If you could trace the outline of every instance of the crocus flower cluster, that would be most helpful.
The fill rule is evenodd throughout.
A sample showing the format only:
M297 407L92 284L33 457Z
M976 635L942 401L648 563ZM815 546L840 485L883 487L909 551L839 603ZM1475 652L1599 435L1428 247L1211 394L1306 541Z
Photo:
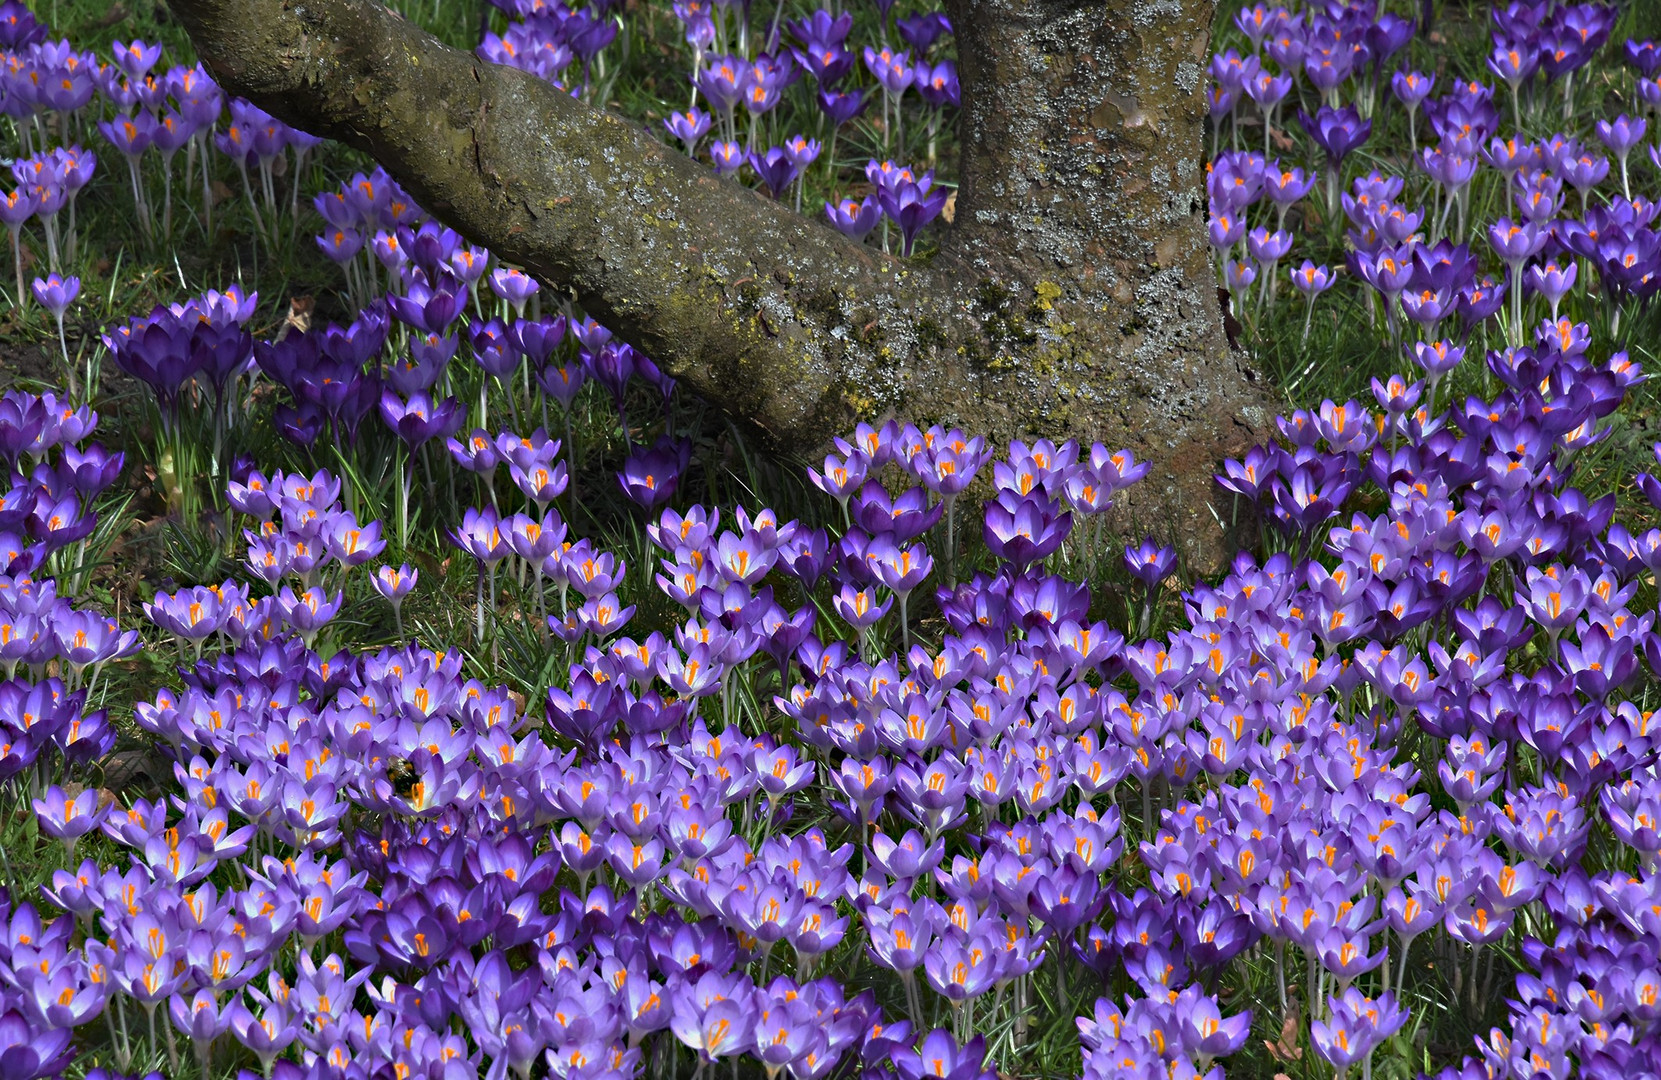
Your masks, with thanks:
M45 783L80 775L113 747L117 734L103 709L92 707L104 696L100 678L108 664L136 653L139 636L98 611L75 604L73 592L83 580L86 542L98 523L92 504L117 480L124 458L89 440L99 416L85 406L77 408L50 394L38 396L13 390L0 397L0 455L7 472L7 490L0 497L0 698L0 774L37 793Z
M231 286L223 294L214 290L180 304L156 307L149 316L137 317L103 334L103 342L116 366L146 386L154 396L164 426L179 422L181 405L192 391L203 397L212 396L217 427L223 428L227 409L235 406L235 383L253 364L253 340L245 328L257 305L259 296Z
M692 104L663 123L669 133L694 155L706 133L716 134L708 152L717 172L734 175L746 166L776 199L795 185L797 209L801 207L801 177L821 157L832 179L842 179L835 149L841 130L880 101L880 123L874 119L884 159L871 158L863 170L871 193L824 204L829 221L846 235L862 240L881 219L885 249L889 222L901 231L903 253L909 255L921 230L943 212L949 193L933 182L938 133L960 98L955 61L947 55L952 26L945 16L933 11L895 18L891 4L880 4L880 42L856 47L850 39L855 23L853 13L819 9L805 17L781 23L789 42L780 39L778 19L765 40L749 26L750 12L740 9L731 20L723 17L723 9L706 4L675 4L691 53ZM827 145L797 133L763 149L759 133L789 131L782 118L796 112L796 125L831 129ZM929 165L926 172L894 165L915 152ZM897 50L888 43L892 28L907 48Z
M912 147L924 148L930 170L922 175L873 158L865 170L872 194L825 205L832 225L860 240L882 219L901 230L903 252L909 255L922 228L941 214L947 200L947 190L932 183L937 141L944 120L960 98L955 61L944 55L951 31L950 20L935 11L895 18L891 4L880 4L880 42L855 48L851 41L853 13L819 9L800 19L753 23L751 10L690 0L672 5L683 32L691 91L688 107L662 121L665 132L694 156L712 133L707 152L715 170L724 175L750 174L776 200L792 192L799 211L803 175L820 159L833 179L841 176L835 149L841 130L880 99L882 119L878 127L883 155L905 158ZM477 52L486 59L520 68L592 100L605 101L611 82L602 78L603 52L617 36L618 26L604 3L595 7L493 0L509 18L505 31L487 30ZM830 126L828 142L792 132ZM908 47L897 51L888 44L892 29ZM905 125L908 113L914 117L910 139Z
M1319 212L1331 242L1346 222L1344 257L1352 280L1361 282L1370 318L1382 319L1393 342L1462 344L1477 328L1508 306L1497 330L1510 347L1527 344L1529 298L1554 319L1577 285L1589 299L1601 298L1612 328L1618 331L1622 315L1657 289L1657 245L1651 205L1631 184L1635 152L1650 132L1644 113L1661 102L1652 45L1628 40L1623 57L1637 71L1635 102L1627 111L1573 125L1576 76L1608 43L1618 13L1613 5L1513 3L1492 7L1493 47L1485 72L1506 85L1510 108L1496 101L1496 87L1479 79L1439 79L1402 63L1417 29L1413 21L1369 1L1314 6L1300 13L1260 4L1241 10L1233 24L1246 40L1212 58L1212 115L1218 140L1227 126L1233 148L1216 156L1208 182L1211 240L1237 315L1248 318L1278 291L1282 263L1308 302L1335 282L1330 266L1291 255L1298 219L1287 216L1322 178L1326 198ZM1345 184L1345 162L1395 110L1405 111L1409 154L1394 156L1398 172L1376 167ZM1309 151L1302 162L1287 153L1294 141L1275 127L1279 108L1304 79L1324 103L1298 117ZM1262 152L1240 149L1241 132L1248 123L1262 125ZM1480 192L1494 215L1489 221L1472 220L1473 192ZM1562 99L1561 117L1545 104L1545 86L1553 86ZM1246 303L1254 285L1264 294L1256 306Z
M280 123L240 98L231 101L228 127L217 130L226 105L224 95L200 65L163 65L163 46L136 40L112 42L110 59L75 50L66 40L51 41L47 29L15 1L0 41L0 103L14 121L26 155L51 153L46 116L57 118L60 138L95 128L112 151L127 162L127 182L139 234L148 241L173 236L174 160L184 151L179 190L199 194L204 224L211 230L214 199L210 146L236 164L256 231L274 241L280 214L295 219L299 177L307 155L321 141ZM41 222L55 271L60 248L55 216L63 199L50 197L55 188L68 187L69 248L73 249L73 194L86 180L60 177L43 192L29 179L22 196ZM280 205L277 176L290 176L286 209ZM27 219L14 198L10 214ZM292 149L292 161L277 162ZM257 171L257 185L251 181L250 167ZM154 191L159 170L161 196Z
M986 1079L1020 1069L1056 1015L1076 1017L1083 1077L1217 1077L1276 1059L1365 1076L1386 1053L1448 1077L1643 1075L1660 1069L1656 918L1661 807L1644 686L1661 671L1650 580L1661 571L1661 531L1575 486L1585 454L1644 375L1559 307L1594 282L1617 312L1653 293L1654 205L1629 187L1643 118L1616 115L1578 137L1502 138L1503 101L1482 84L1389 70L1416 24L1368 3L1243 9L1234 21L1247 43L1212 65L1219 136L1231 137L1206 179L1223 280L1241 306L1273 297L1284 264L1296 292L1313 298L1336 280L1330 266L1291 261L1322 179L1333 240L1406 369L1374 380L1370 398L1295 410L1217 478L1240 510L1265 522L1265 550L1239 554L1217 581L1171 583L1177 553L1153 540L1122 545L1126 603L1100 589L1105 511L1149 470L1127 452L892 423L858 426L809 476L840 528L782 518L769 508L693 505L681 480L691 467L670 408L674 379L602 327L430 219L383 172L358 175L312 203L328 225L317 244L344 270L353 316L346 325L294 328L261 342L248 331L256 298L237 288L135 318L104 339L116 364L146 385L182 446L194 404L268 378L283 389L271 419L295 453L394 460L401 483L396 546L336 472L230 463L222 486L245 545L234 578L169 584L142 605L147 640L177 655L180 678L131 710L173 766L172 781L155 799L84 786L116 731L105 714L110 666L139 648L138 631L72 600L85 578L94 501L116 481L122 457L86 443L96 416L53 394L0 396L0 776L65 860L37 897L0 897L0 1064L9 1077L56 1076L96 1040L123 1070L192 1060L204 1075L231 1061L277 1077L690 1075L743 1066L770 1076ZM853 19L826 10L771 30L739 4L675 6L693 56L694 100L668 131L780 196L817 160L834 161L835 131L881 99L871 196L826 208L854 237L896 225L908 253L946 190L894 161L914 158L919 96L930 141L956 77L936 52L949 23L878 4L881 43L853 50ZM163 121L189 105L157 71L159 49L118 44L113 69L63 50L15 2L0 6L0 41L16 71L78 71L125 117L105 136L129 159L136 200ZM1599 5L1496 7L1491 65L1519 127L1538 125L1536 78L1571 86L1612 25ZM485 55L606 97L611 7L499 2ZM582 393L616 410L623 454L617 482L649 524L632 549L577 535L571 414ZM419 579L407 553L412 511L476 574L471 654L462 640L409 640L400 609ZM275 215L275 162L309 144L233 102L229 132L195 125L250 174L251 211ZM491 630L515 619L549 675L528 700L484 675ZM1414 174L1347 177L1388 107L1407 110ZM16 203L65 189L76 153L43 146L22 157ZM1410 1026L1446 1022L1447 1002L1493 1026L1455 1063ZM363 645L352 566L393 606L397 641ZM783 136L804 67L830 126L818 139ZM1498 221L1470 221L1481 165L1504 187ZM1276 118L1301 100L1302 160L1276 139ZM1629 43L1639 97L1659 69L1655 49ZM29 99L19 128L88 106ZM1264 154L1239 142L1251 116L1264 122ZM1661 511L1661 482L1644 474L1634 484Z
M980 1076L1027 1042L1040 977L1079 1003L1084 1076L1211 1074L1247 1046L1256 1024L1340 1073L1382 1054L1436 990L1483 1007L1522 956L1509 1014L1464 1069L1491 1076L1573 1060L1592 1076L1656 1059L1643 997L1660 954L1645 920L1656 853L1646 718L1626 689L1661 660L1652 614L1631 609L1641 576L1661 568L1661 531L1628 527L1571 485L1575 454L1598 440L1641 370L1625 356L1596 359L1586 327L1565 320L1540 324L1529 345L1486 354L1498 395L1439 408L1420 380L1381 379L1373 399L1281 417L1278 440L1228 464L1218 481L1270 521L1292 553L1239 556L1219 583L1191 585L1161 635L1100 617L1068 546L1147 466L1109 448L1015 442L999 453L956 430L861 426L809 478L841 507L845 528L826 531L761 510L669 505L647 529L660 557L656 584L685 615L670 631L637 628L629 566L570 531L557 512L562 447L543 431L450 438L449 456L494 497L453 530L494 609L499 572L554 584L561 598L548 620L570 663L540 704L468 677L458 654L414 646L318 654L314 636L340 602L317 584L322 563L370 560L380 541L339 509L333 477L247 473L229 493L248 530L253 586L235 581L159 596L147 613L182 644L184 685L138 708L136 721L176 757L179 796L115 809L63 787L39 795L43 829L69 843L93 827L131 851L129 864L61 872L45 897L70 913L64 944L111 973L96 992L160 1012L197 1055L232 1042L295 1076L392 1068L636 1075L752 1058L773 1072ZM993 564L958 580L957 498L981 475L993 488L978 531ZM1265 1018L1215 988L1251 957L1271 961L1277 985ZM1126 567L1162 608L1173 554L1151 543L1127 549ZM597 382L618 377L597 327L580 331ZM924 638L905 605L930 597L944 628ZM385 567L376 586L400 599L414 575ZM505 462L524 503L505 502L493 478ZM1450 379L1468 354L1458 346L1433 360ZM1630 858L1590 842L1597 828Z
M46 246L47 260L52 272L60 272L67 250L72 252L76 244L75 199L90 181L96 169L97 156L77 146L57 147L11 161L10 171L16 186L0 199L0 221L6 225L10 236L17 290L16 301L21 306L27 296L22 289L22 238L24 227L32 218L40 223Z
M161 68L162 47L136 40L112 43L113 64L105 64L90 56L89 61L97 65L96 86L111 108L111 118L96 121L98 130L108 144L127 161L130 188L140 232L147 239L173 235L173 161L181 150L186 151L181 190L201 188L205 220L211 221L212 198L206 152L211 138L224 153L235 155L238 144L249 139L245 102L238 101L231 131L220 136L213 132L223 110L223 94L199 65ZM151 151L161 164L163 192L159 212L153 204L150 183L144 163Z

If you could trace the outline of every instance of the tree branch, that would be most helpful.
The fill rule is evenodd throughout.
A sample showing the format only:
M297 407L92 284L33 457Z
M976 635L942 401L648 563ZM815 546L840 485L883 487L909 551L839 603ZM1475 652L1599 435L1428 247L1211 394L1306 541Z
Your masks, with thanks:
M590 107L531 75L449 47L380 5L366 0L169 0L219 85L308 133L333 138L372 155L430 214L548 283L570 288L585 309L711 402L754 423L784 444L811 445L840 430L861 406L898 399L896 365L914 350L884 329L914 323L920 311L944 310L934 272L883 255L712 172L615 115Z

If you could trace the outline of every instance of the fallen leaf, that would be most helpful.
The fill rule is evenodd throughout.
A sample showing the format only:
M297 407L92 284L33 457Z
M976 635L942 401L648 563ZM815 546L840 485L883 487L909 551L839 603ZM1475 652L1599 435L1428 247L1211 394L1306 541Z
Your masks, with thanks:
M1302 1059L1303 1049L1297 1042L1301 1029L1300 1019L1295 1009L1289 1009L1284 1019L1279 1040L1272 1042L1265 1039L1265 1045L1271 1056L1278 1061L1298 1061Z
M951 224L955 221L955 216L957 192L954 189L948 196L941 213L943 219L947 224Z
M290 299L290 309L278 334L279 342L290 330L305 334L311 328L313 312L315 308L315 298L310 296L297 296Z

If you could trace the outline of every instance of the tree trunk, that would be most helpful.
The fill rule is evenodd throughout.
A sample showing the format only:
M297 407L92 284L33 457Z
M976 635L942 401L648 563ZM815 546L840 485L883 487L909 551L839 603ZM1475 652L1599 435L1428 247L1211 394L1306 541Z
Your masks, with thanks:
M1248 445L1270 420L1258 379L1225 339L1207 241L1203 159L1206 74L1214 2L1199 0L944 0L956 33L962 90L960 194L954 228L945 240L943 256L969 268L992 352L979 385L980 425L1008 435L1026 431L1129 446L1156 466L1138 492L1148 527L1193 541L1216 538L1227 509L1212 510L1212 471L1221 457Z
M371 0L169 0L216 81L290 124L367 151L437 219L550 284L569 289L584 308L703 397L791 448L807 451L860 420L892 415L957 425L999 439L1045 436L1128 447L1156 466L1131 509L1137 523L1186 540L1192 554L1216 556L1221 518L1211 507L1213 467L1264 427L1268 414L1256 380L1224 340L1207 246L1201 151L1211 0L945 0L957 37L962 92L960 185L953 224L932 259L900 260L846 240L825 224L721 178L623 119L589 107L528 74L447 47Z

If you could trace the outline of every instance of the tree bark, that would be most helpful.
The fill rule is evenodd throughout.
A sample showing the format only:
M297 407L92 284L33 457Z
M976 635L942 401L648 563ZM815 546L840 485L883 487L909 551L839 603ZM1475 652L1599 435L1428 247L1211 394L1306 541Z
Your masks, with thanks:
M957 34L962 93L960 186L953 225L930 260L901 260L844 239L827 225L722 178L618 116L589 107L528 74L446 46L372 0L169 0L216 81L288 123L368 152L437 219L550 284L569 289L586 310L704 397L791 448L810 449L861 420L890 415L955 424L999 439L1046 436L1127 446L1156 465L1134 515L1215 554L1212 467L1263 428L1268 416L1256 379L1224 340L1206 242L1202 158L1204 70L1213 0L945 0Z

